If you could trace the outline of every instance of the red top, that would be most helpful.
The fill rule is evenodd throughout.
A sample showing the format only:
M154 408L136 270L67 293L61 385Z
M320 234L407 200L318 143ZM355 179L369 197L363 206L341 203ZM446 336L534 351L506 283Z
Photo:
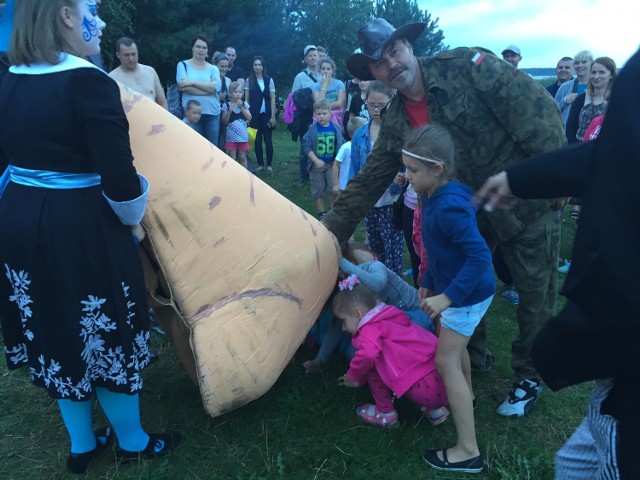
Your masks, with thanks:
M412 130L430 123L430 119L425 97L423 97L417 102L410 102L402 96L402 98Z

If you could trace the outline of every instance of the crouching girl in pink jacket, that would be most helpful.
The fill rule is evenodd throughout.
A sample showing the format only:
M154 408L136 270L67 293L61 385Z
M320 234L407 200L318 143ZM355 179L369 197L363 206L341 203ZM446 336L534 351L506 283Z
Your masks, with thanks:
M446 420L448 413L446 408L447 398L445 386L436 368L435 358L438 342L437 337L430 332L414 324L402 310L379 301L371 291L361 284L354 274L339 283L340 290L333 300L334 315L341 321L343 330L353 334L352 343L357 350L347 373L338 379L338 384L349 387L356 387L368 384L376 404L365 404L356 408L357 413L364 421L384 427L398 426L398 415L393 404L392 392L399 398L405 396L419 406L434 426Z

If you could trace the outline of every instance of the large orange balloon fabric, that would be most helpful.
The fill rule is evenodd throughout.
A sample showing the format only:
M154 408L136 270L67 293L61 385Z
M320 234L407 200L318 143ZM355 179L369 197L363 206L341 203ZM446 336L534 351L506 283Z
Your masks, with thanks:
M131 145L136 168L150 181L149 201L143 223L156 257L167 280L181 319L190 331L189 344L194 356L199 386L205 409L212 416L217 416L246 404L264 394L274 383L291 359L320 313L335 284L338 269L337 254L331 234L315 219L231 159L178 119L141 95L121 85L121 98L130 126Z

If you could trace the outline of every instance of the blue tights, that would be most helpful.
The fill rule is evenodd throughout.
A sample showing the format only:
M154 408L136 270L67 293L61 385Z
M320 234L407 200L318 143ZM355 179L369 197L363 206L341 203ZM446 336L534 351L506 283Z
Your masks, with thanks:
M142 427L139 410L139 394L129 395L118 393L113 393L102 387L96 387L96 394L101 407L114 430L118 439L120 448L132 452L144 450L149 441L149 437ZM92 410L93 404L92 400L77 402L66 399L59 399L58 403L65 425L71 440L71 453L83 453L93 450L96 446L96 440L92 425Z

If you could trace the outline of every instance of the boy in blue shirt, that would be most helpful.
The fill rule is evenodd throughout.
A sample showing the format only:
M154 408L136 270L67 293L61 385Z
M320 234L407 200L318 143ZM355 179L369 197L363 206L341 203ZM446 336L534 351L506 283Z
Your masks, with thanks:
M200 121L202 114L202 107L200 103L196 100L189 100L186 106L185 117L183 118L183 122L192 128L196 130L196 124Z
M318 212L318 218L322 219L325 215L325 208L324 199L328 198L331 207L336 197L333 193L333 164L338 151L344 142L344 138L341 128L331 122L331 111L329 102L323 98L314 103L313 108L317 123L313 124L303 138L303 152L309 160L308 167L310 175L311 193L315 201Z

